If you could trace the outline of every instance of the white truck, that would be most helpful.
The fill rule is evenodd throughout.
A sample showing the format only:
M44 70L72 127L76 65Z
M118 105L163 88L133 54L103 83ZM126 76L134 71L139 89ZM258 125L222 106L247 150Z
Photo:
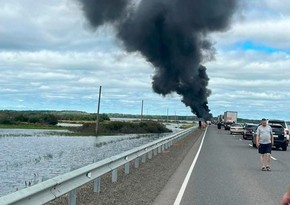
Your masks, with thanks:
M228 111L224 112L224 120L225 124L227 122L233 123L237 123L237 117L238 113L235 111Z
M237 123L237 117L238 113L235 111L228 111L224 112L224 124L225 130L230 130L230 128L231 124L236 123Z

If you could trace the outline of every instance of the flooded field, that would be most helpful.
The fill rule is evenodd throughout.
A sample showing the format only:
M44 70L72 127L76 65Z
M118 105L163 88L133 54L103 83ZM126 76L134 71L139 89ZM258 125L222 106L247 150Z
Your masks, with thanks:
M103 159L144 144L164 136L168 134L135 134L116 136L84 137L73 137L63 136L64 131L42 130L8 129L0 129L0 196L4 195L54 177Z

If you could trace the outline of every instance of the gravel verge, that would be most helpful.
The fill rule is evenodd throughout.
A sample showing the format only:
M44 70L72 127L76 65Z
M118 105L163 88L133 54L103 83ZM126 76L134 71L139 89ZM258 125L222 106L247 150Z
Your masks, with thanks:
M171 176L178 167L190 149L199 137L203 134L204 130L196 129L192 134L172 146L171 148L156 156L151 159L146 159L146 163L140 163L139 169L135 169L132 161L130 167L130 174L125 176L123 167L118 170L118 181L114 183L111 182L111 173L107 173L101 177L101 193L94 193L92 183L89 183L81 187L77 190L77 205L114 205L112 204L120 205L147 205L152 204ZM47 204L54 205L68 205L67 197L65 196L54 200Z

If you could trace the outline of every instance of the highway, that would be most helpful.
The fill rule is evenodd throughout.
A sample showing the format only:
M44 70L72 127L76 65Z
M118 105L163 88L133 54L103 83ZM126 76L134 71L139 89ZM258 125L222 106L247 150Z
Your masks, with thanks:
M180 201L176 200L174 205L209 205L240 204L247 205L256 204L271 205L280 204L281 197L290 183L290 149L286 151L273 150L272 153L273 158L272 163L272 172L265 172L260 170L260 157L256 149L250 146L251 141L247 140L243 140L241 135L230 135L228 131L221 130L220 133L214 124L208 127L201 150L184 191L179 191Z
M272 205L279 204L281 197L290 183L290 149L286 151L272 150L272 172L264 172L260 171L260 159L256 149L250 146L252 141L247 140L243 140L241 135L230 135L228 131L220 130L220 133L215 125L211 125L207 130L202 148L183 195L180 204L183 205L190 205L194 204L198 205L209 204L266 204Z

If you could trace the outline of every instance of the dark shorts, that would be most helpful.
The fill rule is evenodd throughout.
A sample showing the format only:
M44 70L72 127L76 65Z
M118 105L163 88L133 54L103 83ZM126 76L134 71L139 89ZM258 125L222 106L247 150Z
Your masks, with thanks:
M267 144L260 144L258 150L258 151L260 154L271 153L272 145L271 143Z

